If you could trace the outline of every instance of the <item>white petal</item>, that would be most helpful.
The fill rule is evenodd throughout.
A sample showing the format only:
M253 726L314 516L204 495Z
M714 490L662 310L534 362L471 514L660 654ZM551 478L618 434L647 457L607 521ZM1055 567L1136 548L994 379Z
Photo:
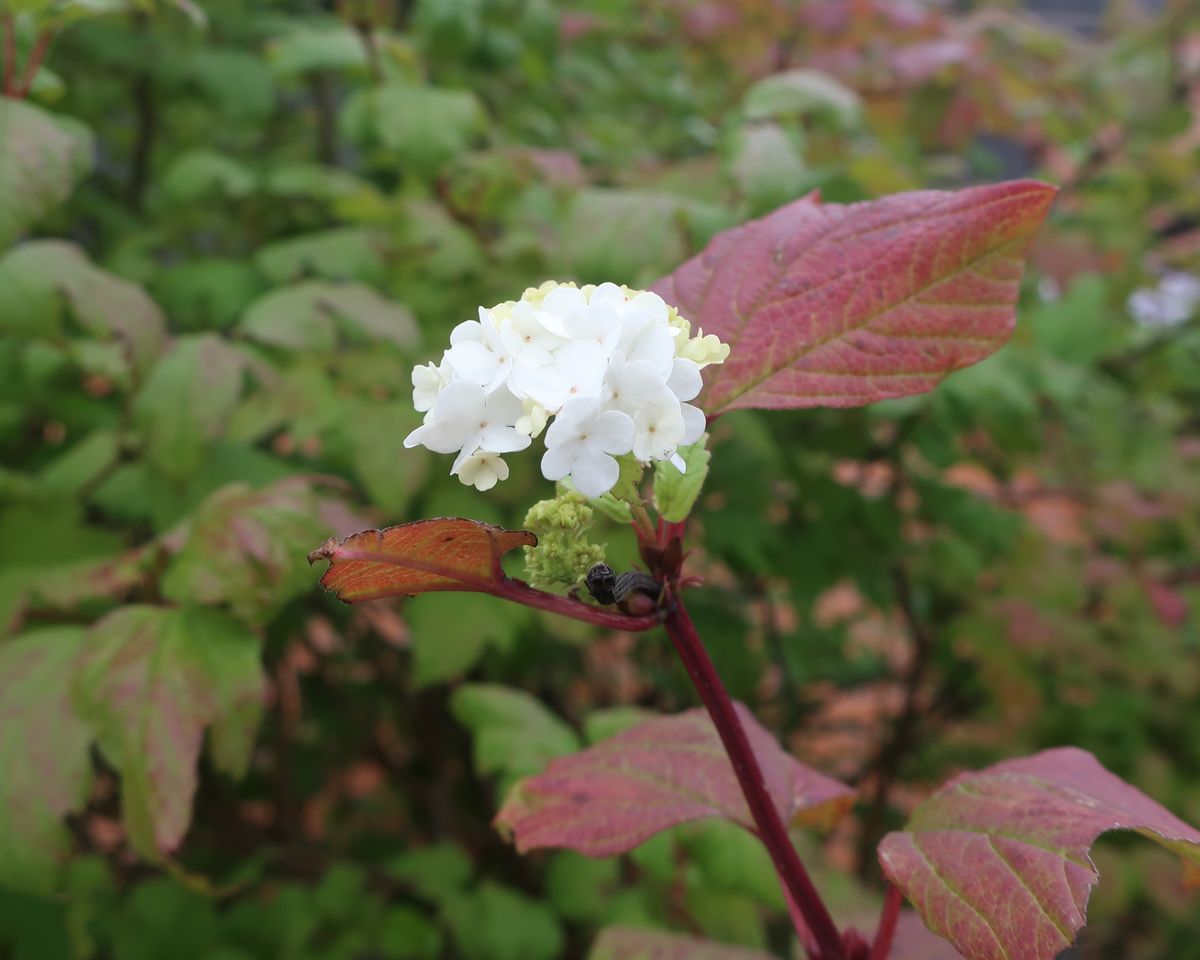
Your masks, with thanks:
M434 410L435 419L440 420L481 418L484 410L485 398L484 391L479 384L469 380L457 380L447 385L440 394Z
M669 461L681 474L686 473L686 461L677 453L669 457Z
M564 404L546 433L546 443L548 447L576 439L583 430L599 413L600 405L598 398L582 397L571 400Z
M612 489L619 477L619 465L613 457L594 451L590 451L585 455L577 458L571 473L571 478L579 492L589 497L598 497Z
M702 379L699 366L693 361L677 357L673 362L672 370L667 385L680 401L688 401L694 399L699 393L702 387Z
M685 403L679 408L685 424L685 431L681 443L687 445L697 442L704 433L707 425L707 418L703 411L693 405Z
M513 425L524 411L523 403L506 388L501 387L487 396L484 408L484 417L489 423L494 424Z
M514 452L525 449L531 444L531 437L518 431L514 427L493 425L486 428L480 432L478 440L480 448L491 453L505 453Z
M555 447L548 447L541 461L541 469L544 477L549 480L555 481L563 479L571 472L576 460L576 456L579 451L579 443L566 443Z
M635 431L634 422L627 414L616 410L608 410L598 415L587 428L587 441L608 454L620 455L631 452Z
M589 300L589 305L593 307L600 307L614 309L624 305L626 299L624 291L617 285L611 282L605 282L596 287Z

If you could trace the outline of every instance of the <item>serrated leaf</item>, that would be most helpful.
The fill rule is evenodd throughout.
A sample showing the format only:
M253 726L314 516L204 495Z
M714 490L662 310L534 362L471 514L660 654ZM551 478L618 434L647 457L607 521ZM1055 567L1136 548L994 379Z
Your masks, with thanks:
M1111 774L1089 753L1075 748L1061 748L1006 762L952 780L916 808L904 831L887 834L878 850L885 874L909 898L930 929L951 941L968 960L1050 960L1071 944L1084 923L1088 896L1100 877L1087 853L1099 835L1110 830L1134 830L1165 846L1194 867L1200 863L1200 833L1133 787Z
M655 931L619 928L610 928L602 931L590 950L587 960L775 960L771 955L756 950Z
M743 114L749 120L759 120L798 117L813 114L829 116L840 128L851 129L859 123L862 112L862 102L857 93L829 75L815 70L796 69L773 74L758 81L747 92L742 103Z
M383 280L385 273L385 245L383 237L375 231L354 227L344 227L287 238L261 247L254 258L258 267L273 283L280 284L312 278L348 281L353 280L375 283Z
M210 334L180 337L151 372L134 403L134 419L145 442L147 459L166 475L180 481L186 480L200 467L207 448L219 435L241 396L249 363L247 357L223 339Z
M483 128L485 116L481 102L471 91L410 84L391 84L359 94L365 101L373 136L404 165L427 177L436 175L446 162L466 151L472 140Z
M709 367L701 405L711 415L741 408L849 407L931 390L946 374L985 358L1007 340L1015 321L1014 307L1027 252L1054 196L1055 188L1033 181L1016 181L952 192L920 191L852 205L821 204L812 196L716 236L702 253L653 286L693 324L731 345L727 362Z
M244 771L261 712L264 687L258 640L236 621L221 612L194 607L172 608L133 605L124 607L101 619L89 630L75 676L73 696L78 709L96 735L106 757L120 773L122 814L131 842L142 855L152 858L175 851L188 828L197 780L197 766L205 729L213 728L215 761L234 775Z
M0 249L6 248L26 230L65 201L78 181L91 169L94 146L90 132L79 123L61 120L33 105L14 98L0 97Z
M239 326L251 338L261 343L292 350L334 351L340 338L369 344L384 341L403 346L415 342L418 335L415 320L406 308L383 297L370 288L356 283L340 284L316 281L310 281L273 291L251 303Z
M456 956L466 960L552 960L561 954L564 937L554 914L543 904L509 888L486 881L475 890L451 899L442 908L456 945Z
M212 197L238 199L250 195L258 188L258 177L250 168L229 156L208 149L195 149L187 152L174 160L162 177L161 188L165 196L175 203L186 204Z
M707 434L697 442L677 451L686 464L686 470L682 472L673 464L668 461L655 462L653 495L656 509L668 522L682 522L688 517L703 488L707 475L711 453L706 449L707 439Z
M318 517L319 499L307 478L288 478L258 491L245 484L232 484L207 497L187 524L186 540L162 578L162 595L179 603L227 604L239 619L254 623L267 621L284 603L307 590L310 578L303 560L305 547L330 528Z
M543 847L566 847L593 857L621 854L671 826L711 817L727 819L753 830L755 825L729 759L705 710L697 709L674 716L659 717L607 739L579 753L552 761L544 772L520 782L509 794L495 821L522 852ZM745 706L736 705L767 781L767 787L785 823L825 822L845 811L853 799L853 790L788 757Z
M0 331L33 338L55 339L79 332L64 323L64 315L73 320L84 333L98 341L111 341L119 347L119 356L132 372L141 373L160 352L165 334L165 320L160 309L140 286L95 267L77 246L59 241L40 241L21 244L0 260Z
M503 575L499 560L506 553L518 547L536 545L536 536L525 531L512 531L471 520L459 518L438 518L358 533L344 539L332 538L308 556L310 563L322 558L331 562L320 583L346 603L444 590L495 592Z
M482 775L499 774L522 776L541 769L550 759L568 754L579 747L578 739L572 730L535 698L520 690L493 684L466 684L456 690L451 699L451 709L457 719L472 731L474 738L474 761L477 772Z
M88 748L92 735L70 705L69 694L74 662L84 644L84 630L70 626L37 630L0 644L0 798L0 885L47 895L55 888L61 863L72 846L62 817L85 804L92 774Z

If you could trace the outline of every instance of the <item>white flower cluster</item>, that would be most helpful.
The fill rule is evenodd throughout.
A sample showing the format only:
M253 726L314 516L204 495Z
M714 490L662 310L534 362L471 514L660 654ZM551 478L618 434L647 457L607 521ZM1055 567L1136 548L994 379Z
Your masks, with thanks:
M593 498L605 494L618 482L619 466L616 457L630 453L643 464L666 459L685 470L676 448L697 441L706 428L704 412L689 403L701 391L701 367L725 360L729 348L712 335L691 335L690 324L653 292L631 290L609 283L581 287L550 282L526 291L522 299L479 310L479 319L457 325L440 363L417 366L412 375L415 408L426 415L424 423L405 438L405 447L423 445L438 453L457 455L451 470L462 482L486 491L510 474L501 454L523 450L547 427L541 470L548 480L570 478L580 492Z

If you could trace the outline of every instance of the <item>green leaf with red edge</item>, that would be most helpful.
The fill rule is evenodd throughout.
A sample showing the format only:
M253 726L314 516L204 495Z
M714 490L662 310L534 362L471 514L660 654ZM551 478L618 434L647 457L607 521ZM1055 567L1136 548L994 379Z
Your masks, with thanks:
M775 960L771 955L756 950L655 931L615 927L602 931L589 952L587 960Z
M288 477L258 491L238 482L219 489L204 501L186 525L186 540L164 575L161 587L164 596L182 603L189 602L211 605L226 603L241 620L254 623L266 621L286 602L309 588L310 575L302 560L302 550L332 528L319 517L322 499L313 488L313 477Z
M653 289L707 334L715 334L732 347L726 363L706 368L707 384L700 403L710 416L740 408L850 407L931 390L946 374L984 359L1007 341L1015 322L1014 308L1025 258L1055 194L1055 188L1035 181L1015 181L951 192L918 191L853 205L823 204L811 196L716 236L701 253L656 283Z
M1072 943L1084 923L1087 899L1099 876L1087 853L1099 834L1112 830L1135 830L1174 851L1193 869L1200 864L1200 833L1102 767L1090 753L1074 748L1058 748L955 778L918 806L904 831L887 834L878 851L885 874L910 900L931 930L949 939L968 960L1050 960Z
M193 607L170 608L130 605L100 619L90 630L74 676L73 699L78 711L95 734L103 753L121 775L123 818L133 847L151 859L176 849L190 824L192 799L197 786L197 765L205 730L210 729L210 751L216 766L236 776L245 772L263 705L264 687L258 640L234 619L218 611Z
M310 564L324 558L331 562L320 583L347 603L401 595L409 596L434 591L499 592L503 579L501 557L519 546L536 546L537 537L526 531L513 531L477 521L460 518L436 518L375 530L364 531L343 539L332 538L308 556Z
M575 754L553 760L544 772L516 784L496 818L497 827L511 836L520 852L546 847L569 848L590 856L610 856L628 851L659 832L679 824L711 817L727 819L753 830L753 821L730 761L705 710L697 709L674 716L655 718ZM789 757L743 704L735 704L767 780L767 788L785 822L795 824L826 824L849 808L854 791Z
M50 893L56 885L60 864L72 846L62 818L85 805L93 771L88 753L91 734L70 705L68 695L74 662L84 644L84 630L74 627L40 629L0 644L0 794L0 885L42 894Z

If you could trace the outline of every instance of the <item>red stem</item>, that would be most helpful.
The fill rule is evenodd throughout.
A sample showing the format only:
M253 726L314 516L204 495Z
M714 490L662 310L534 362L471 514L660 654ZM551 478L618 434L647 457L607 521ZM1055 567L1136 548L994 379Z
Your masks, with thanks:
M643 632L657 627L661 621L658 615L634 616L590 605L581 601L536 589L519 580L504 578L495 588L488 591L499 597L528 606L549 611L573 619L604 627L631 632Z
M4 34L3 71L3 96L10 96L15 95L14 83L15 79L17 53L16 48L15 25L11 14L5 14L0 19Z
M23 75L18 89L14 91L18 96L28 96L37 72L53 38L53 32L49 30L43 30L38 34L33 48L27 61Z
M665 622L667 631L717 729L741 786L761 839L767 848L784 888L803 920L797 931L806 950L814 960L844 960L843 942L837 927L798 856L780 814L768 792L761 769L733 704L682 602L677 599Z
M869 960L886 960L891 948L898 920L902 897L898 889L894 886L889 885L885 898L883 909L872 945Z

